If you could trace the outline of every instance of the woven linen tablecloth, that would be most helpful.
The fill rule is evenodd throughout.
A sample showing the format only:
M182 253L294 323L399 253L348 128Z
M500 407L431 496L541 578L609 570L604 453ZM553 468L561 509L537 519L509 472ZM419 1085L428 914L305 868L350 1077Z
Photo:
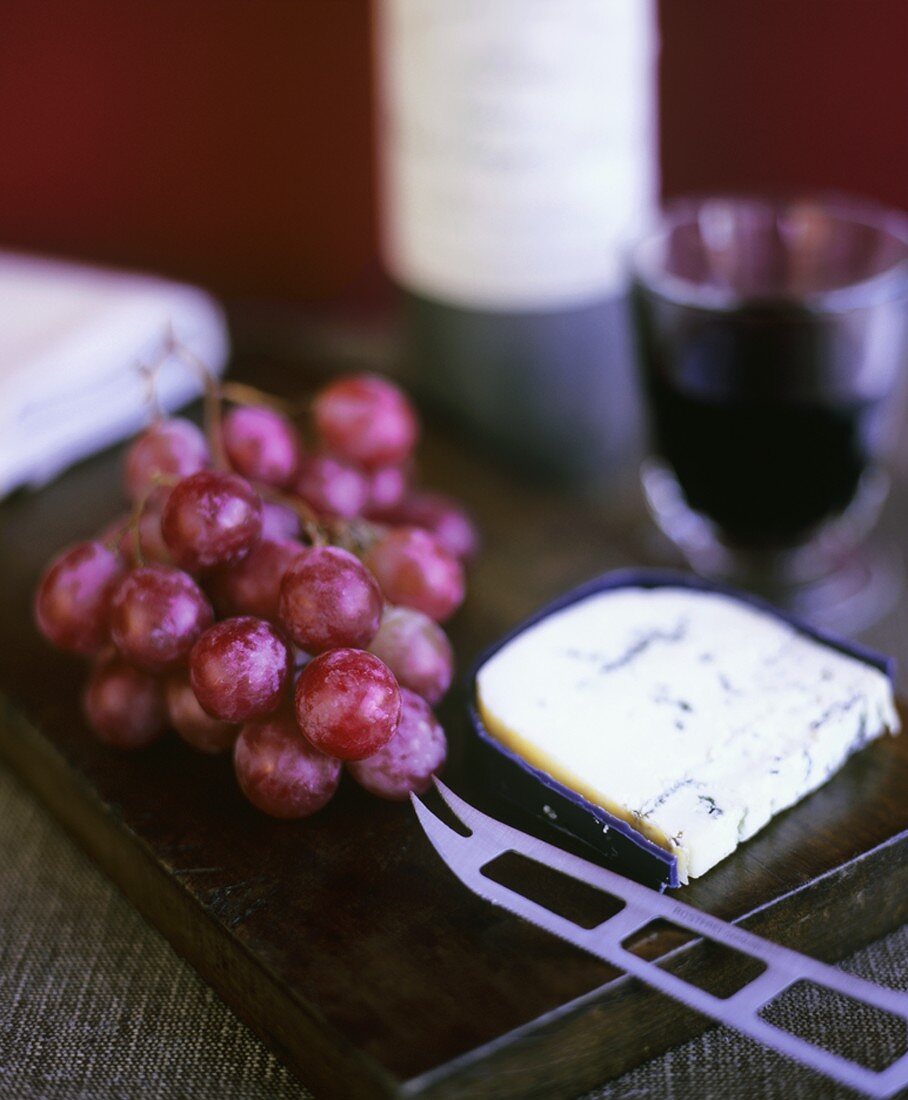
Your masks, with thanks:
M310 1095L133 909L6 769L0 766L0 1082L0 1097L20 1100L119 1100L133 1097L250 1100L287 1100ZM792 1100L853 1096L724 1029L717 1028L590 1094L598 1100L765 1097ZM845 967L877 982L908 989L908 926L849 958ZM869 1036L878 1053L897 1053L895 1036L858 1012L842 1009L825 1024L832 1039ZM789 1024L803 1021L815 1008L805 996L791 997L786 1009Z

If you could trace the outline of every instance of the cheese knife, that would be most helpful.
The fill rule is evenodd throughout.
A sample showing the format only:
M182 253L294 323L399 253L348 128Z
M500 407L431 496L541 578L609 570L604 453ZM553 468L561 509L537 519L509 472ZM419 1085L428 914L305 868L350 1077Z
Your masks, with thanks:
M886 1098L908 1086L908 1050L882 1070L872 1069L822 1048L767 1021L759 1011L799 981L806 981L900 1017L908 1030L908 993L882 987L770 941L522 832L479 811L436 779L434 784L450 810L470 832L466 837L448 826L417 797L411 796L416 813L430 842L455 876L477 895L614 966L681 1003L846 1086L872 1097ZM718 997L626 949L623 942L636 931L659 918L743 953L763 964L763 971L728 998ZM595 888L624 903L619 911L592 929L586 929L483 873L494 860L511 851Z

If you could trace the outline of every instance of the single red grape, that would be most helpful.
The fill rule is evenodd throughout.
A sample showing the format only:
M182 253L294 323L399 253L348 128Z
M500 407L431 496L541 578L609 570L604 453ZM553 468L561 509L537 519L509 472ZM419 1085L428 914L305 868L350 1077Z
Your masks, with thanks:
M264 408L239 406L231 409L224 419L222 427L224 444L230 463L237 472L248 479L283 488L292 485L298 470L302 449L298 431L290 420L276 411Z
M84 710L89 723L99 738L108 744L123 749L138 749L146 747L158 739L166 729L166 710L161 686L155 678L130 666L118 654L100 661L91 671L84 697Z
M37 587L34 604L34 614L39 630L53 644L61 649L82 655L95 654L108 639L110 603L113 591L123 572L123 567L118 555L96 540L76 544L57 556L46 569Z
M273 502L263 501L261 538L264 540L298 539L302 533L302 527L299 516L288 506Z
M211 717L202 708L197 700L186 673L180 672L170 677L166 682L165 691L167 712L170 723L182 740L195 749L206 754L216 754L226 751L233 746L239 731L238 726Z
M419 527L430 531L450 555L466 563L474 559L478 551L479 535L473 520L460 504L444 494L435 491L420 490L411 492L396 508L391 509L385 518L390 523Z
M401 390L388 380L374 375L363 374L340 379L326 387L315 400L313 409L316 431L328 450L367 468L401 463L411 455L418 437L418 423L414 410Z
M125 487L128 497L137 503L151 493L161 504L169 493L171 487L164 485L155 488L156 479L182 479L205 468L211 460L208 445L203 432L193 423L183 418L171 418L156 421L134 440L126 454L124 462Z
M369 476L369 496L364 512L367 517L381 520L387 514L392 514L401 505L407 491L409 479L409 470L401 466L383 466L372 471Z
M185 661L194 644L214 620L212 608L201 589L188 574L172 566L151 565L132 569L118 583L111 600L110 623L111 637L120 652L129 663L152 673L163 672Z
M259 809L275 818L296 819L310 816L327 804L337 789L341 776L341 762L319 752L309 744L299 731L292 713L286 709L266 718L252 721L243 726L234 748L234 765L239 784L244 794Z
M161 528L161 512L153 507L146 507L142 512L137 522L139 547L144 561L150 563L173 564L172 556L163 539ZM97 539L107 545L113 544L126 566L130 567L139 564L136 554L136 533L132 516L126 516L115 520L103 530Z
M411 793L421 794L429 788L432 776L442 768L447 756L447 743L444 731L426 701L420 696L405 688L401 688L401 713L397 732L378 752L365 759L350 762L347 766L352 777L369 792L382 798L394 801L405 801Z
M246 480L235 474L208 470L191 475L177 484L168 497L162 517L163 537L175 560L182 568L195 572L241 560L252 548L260 536L262 521L262 501Z
M283 637L271 624L250 615L225 620L214 625L201 636L191 651L189 662L190 682L197 698L204 710L213 717L234 723L265 715L275 710L281 702L291 672L291 654Z
M313 659L300 674L295 693L296 715L301 731L317 749L339 759L352 760L372 755L390 740L396 730L400 714L400 690L392 672L377 657L356 649L343 648L329 651Z
M317 512L322 515L350 519L361 514L368 501L369 493L369 482L365 475L354 467L326 455L318 454L303 457L295 489L296 493Z
M273 621L277 621L281 583L291 563L307 549L303 544L293 539L267 539L263 538L241 562L222 567L209 575L206 585L213 596L216 605L230 615L252 615Z
M436 621L444 621L458 608L464 599L465 585L463 569L459 561L445 552L436 538L423 529L414 527L401 527L389 531L374 544L366 556L366 563L375 575L386 597L390 602L420 610Z
M435 705L450 687L453 675L453 653L447 636L439 625L423 613L411 608L390 606L385 609L378 632L369 644L367 649L386 663L396 677L401 687L409 689Z
M298 555L285 573L280 590L279 613L280 622L297 645L312 654L340 647L360 648L368 644L378 629L383 605L381 592L375 578L354 555L337 546L310 547Z

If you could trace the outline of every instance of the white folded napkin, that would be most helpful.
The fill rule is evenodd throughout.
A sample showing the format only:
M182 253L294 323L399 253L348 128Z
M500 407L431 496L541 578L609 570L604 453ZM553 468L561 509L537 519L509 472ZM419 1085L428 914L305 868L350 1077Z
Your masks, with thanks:
M222 373L228 353L227 323L217 302L200 289L145 275L115 271L0 251L0 498L21 485L40 486L81 458L133 433L148 417L148 383L139 368L160 362L171 333L214 373ZM189 366L172 356L163 362L157 376L158 401L168 411L180 406L201 392L200 377Z

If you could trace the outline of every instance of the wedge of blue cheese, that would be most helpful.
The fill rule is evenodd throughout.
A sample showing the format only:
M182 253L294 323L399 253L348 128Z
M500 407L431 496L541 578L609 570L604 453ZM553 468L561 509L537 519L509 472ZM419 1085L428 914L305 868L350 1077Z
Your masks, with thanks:
M631 824L639 833L676 855L681 882L710 870L779 813L821 785L857 748L900 726L889 677L879 669L813 638L772 614L724 594L677 587L611 589L591 596L543 618L511 639L480 668L476 679L477 707L487 731L510 750L589 801Z

